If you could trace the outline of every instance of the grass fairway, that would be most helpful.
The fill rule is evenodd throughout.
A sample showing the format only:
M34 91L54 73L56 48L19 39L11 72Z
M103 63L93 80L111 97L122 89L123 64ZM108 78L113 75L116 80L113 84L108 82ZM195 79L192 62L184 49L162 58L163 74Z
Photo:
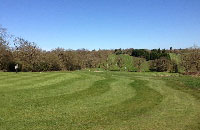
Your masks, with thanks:
M141 73L119 72L95 72L77 71L75 72L62 72L28 73L12 73L0 72L0 130L55 130L86 129L92 129L96 130L101 129L114 130L118 129L151 130L200 130L200 98L198 96L200 88L198 85L193 88L187 89L187 83L183 88L184 82L181 82L181 77L172 76L168 78L164 78L159 75L166 75L166 73ZM193 84L199 80L196 78ZM185 82L187 77L183 77Z

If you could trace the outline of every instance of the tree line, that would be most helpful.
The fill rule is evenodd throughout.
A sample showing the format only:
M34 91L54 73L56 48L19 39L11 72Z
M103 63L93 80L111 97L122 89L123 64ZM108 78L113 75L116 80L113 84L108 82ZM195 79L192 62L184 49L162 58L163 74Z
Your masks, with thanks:
M110 70L110 68L115 68L115 70L141 71L142 71L141 66L148 65L148 69L142 69L144 70L155 71L164 72L162 71L177 72L195 72L200 71L200 52L198 47L196 47L185 49L172 49L171 46L169 50L165 49L154 49L150 50L146 49L132 49L134 48L126 49L104 50L94 50L90 51L86 49L81 49L75 50L59 48L54 49L50 51L43 50L37 46L34 42L31 42L20 37L16 37L8 34L6 29L0 26L0 71L15 71L14 66L18 63L20 71L30 71L34 72L47 71L57 71L66 70L70 71L83 69L90 68L100 68ZM112 56L115 55L114 59L112 63ZM135 69L130 68L133 67L135 67Z

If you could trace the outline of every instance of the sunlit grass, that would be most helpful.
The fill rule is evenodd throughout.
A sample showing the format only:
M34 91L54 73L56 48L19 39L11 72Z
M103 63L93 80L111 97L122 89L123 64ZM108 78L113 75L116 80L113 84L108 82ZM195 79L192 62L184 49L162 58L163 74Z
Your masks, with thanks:
M196 129L200 127L198 123L200 112L200 103L198 98L193 97L193 93L186 93L186 86L194 86L194 88L198 88L198 80L192 78L188 81L183 77L185 83L185 88L179 89L177 88L181 87L180 81L182 77L178 77L177 75L165 73L157 73L115 72L109 72L78 71L74 72L55 72L33 73L0 73L0 130L21 129L27 130L36 129L40 130L43 129L105 129L156 129ZM177 81L168 83L172 79ZM193 79L194 81L188 82Z

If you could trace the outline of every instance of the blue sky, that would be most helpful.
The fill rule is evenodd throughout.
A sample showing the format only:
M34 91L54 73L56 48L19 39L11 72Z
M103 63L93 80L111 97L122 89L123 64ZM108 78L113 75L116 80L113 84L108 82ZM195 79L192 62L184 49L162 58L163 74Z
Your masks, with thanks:
M59 47L75 49L84 48L92 50L94 49L137 48L145 48L149 49L156 48L168 48L171 46L174 48L185 48L200 43L200 0L0 0L0 24L4 27L8 29L8 31L16 36L22 37L30 41L34 42L43 49L50 50Z

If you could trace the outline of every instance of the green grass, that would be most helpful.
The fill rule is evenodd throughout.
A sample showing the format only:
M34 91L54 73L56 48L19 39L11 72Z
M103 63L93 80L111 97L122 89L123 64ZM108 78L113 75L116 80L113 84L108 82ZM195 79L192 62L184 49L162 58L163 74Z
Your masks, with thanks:
M127 55L121 54L122 55L118 55L112 54L113 55L109 55L108 60L109 61L103 64L106 64L107 68L105 68L111 71L136 71L134 72L139 71L145 72L149 71L149 62L148 62L143 58L135 57ZM138 63L140 60L141 66L140 64L140 68L139 70ZM119 61L120 58L120 63Z
M22 73L14 73L0 72L0 130L42 130L91 129L105 129L110 130L123 129L166 130L176 130L189 129L198 130L200 127L200 113L199 78L196 78L184 76L179 77L176 74L144 72L139 73L133 72L112 72L104 71L96 72L85 70L86 71L66 72Z
M178 70L178 72L185 72L184 68L181 64L181 55L180 54L170 53L169 54L171 61L172 61L177 64Z
M194 96L198 99L200 100L200 77L195 77L183 75L179 75L181 76L177 76L173 77L175 76L167 77L162 78L167 81L168 86L173 87L175 89L183 91L190 94Z
M181 55L180 54L170 53L169 52L170 59L174 61L175 61L176 64L180 64L181 62Z

